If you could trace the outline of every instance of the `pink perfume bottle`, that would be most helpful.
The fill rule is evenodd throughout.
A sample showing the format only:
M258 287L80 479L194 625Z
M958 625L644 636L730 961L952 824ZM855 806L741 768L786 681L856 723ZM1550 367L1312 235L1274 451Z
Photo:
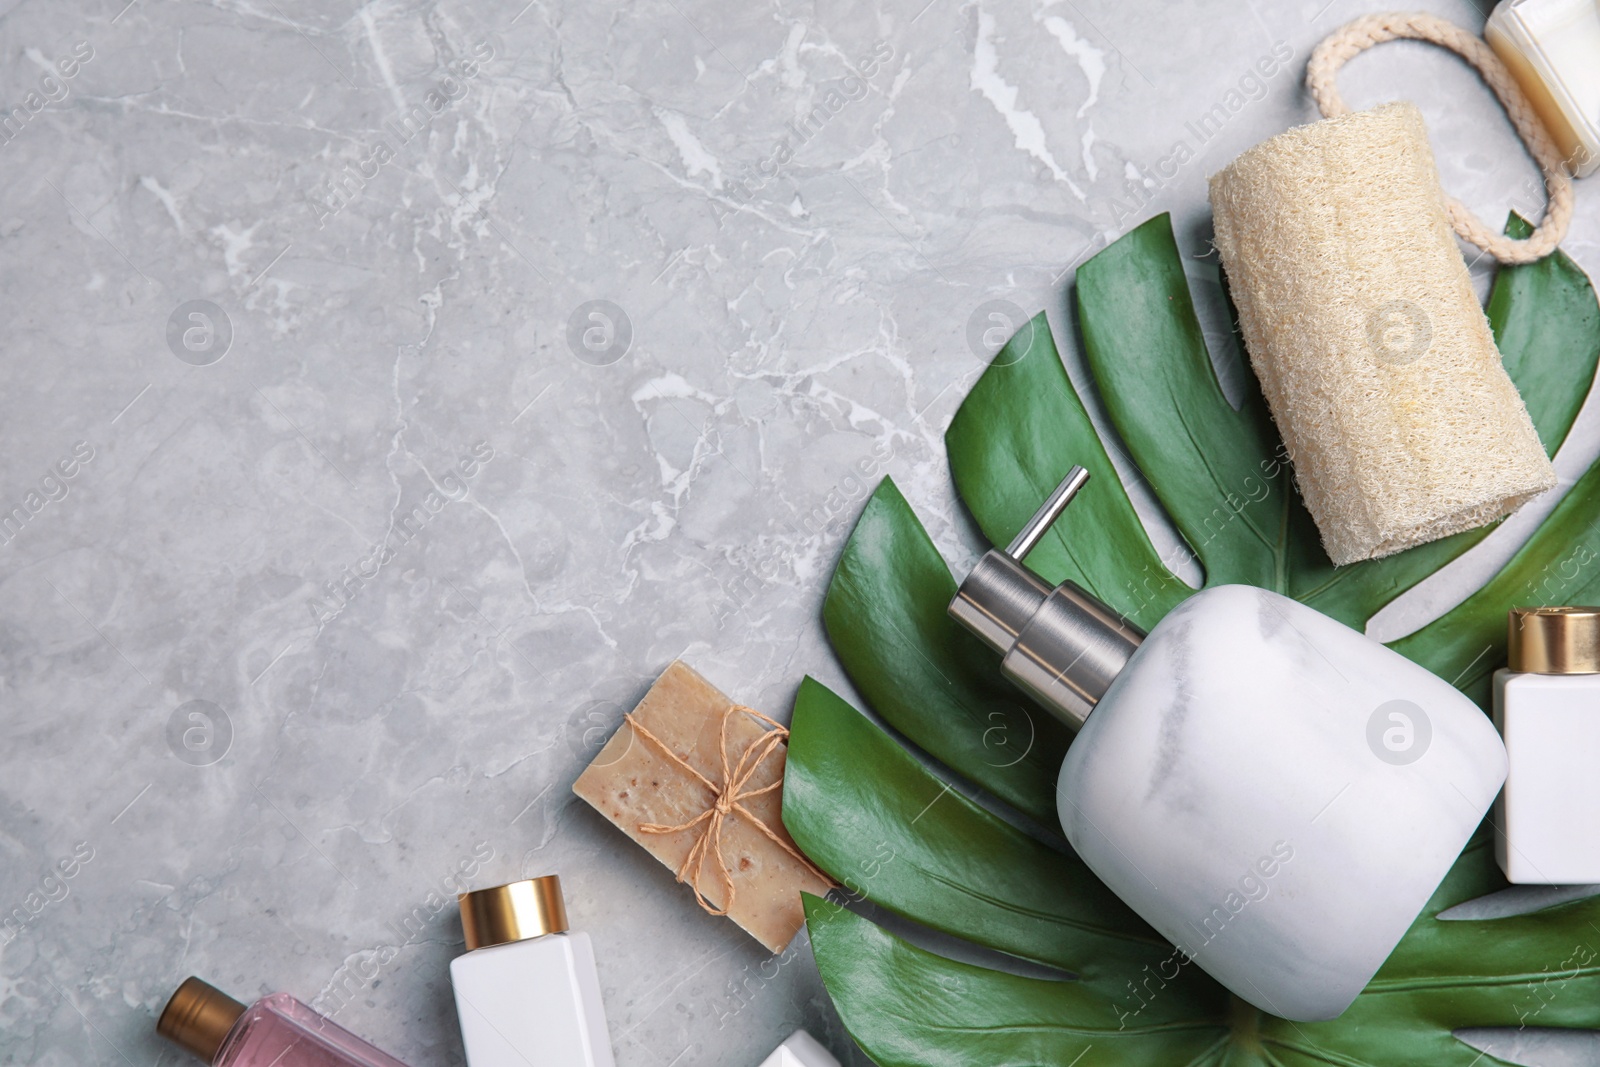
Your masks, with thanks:
M157 1022L158 1033L217 1067L406 1067L401 1062L377 1049L286 993L270 994L247 1007L196 977L187 978L173 994Z

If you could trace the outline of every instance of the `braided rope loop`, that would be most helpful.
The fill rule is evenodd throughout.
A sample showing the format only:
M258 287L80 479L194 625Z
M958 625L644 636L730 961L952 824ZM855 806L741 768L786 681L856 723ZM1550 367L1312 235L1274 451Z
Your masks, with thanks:
M1336 89L1336 72L1350 59L1371 46L1400 38L1425 41L1454 51L1472 65L1495 93L1528 150L1544 174L1548 203L1544 219L1528 239L1511 239L1487 227L1461 202L1446 194L1445 204L1452 226L1462 238L1504 263L1529 263L1552 253L1566 234L1574 208L1573 186L1561 153L1506 65L1481 38L1446 20L1425 12L1376 14L1355 19L1328 36L1315 49L1307 67L1306 85L1325 117L1332 118L1351 113Z

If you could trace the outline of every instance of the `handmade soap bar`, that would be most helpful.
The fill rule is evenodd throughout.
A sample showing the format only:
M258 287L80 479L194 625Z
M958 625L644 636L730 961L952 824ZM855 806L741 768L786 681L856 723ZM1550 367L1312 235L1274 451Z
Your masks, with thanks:
M1216 237L1253 368L1294 464L1297 485L1333 563L1344 564L1384 555L1494 521L1555 484L1554 470L1500 356L1452 232L1421 113L1410 103L1396 103L1290 130L1250 149L1210 180Z
M786 752L783 728L737 705L690 667L677 660L669 666L575 784L574 791L696 890L706 910L727 915L771 951L780 952L804 923L800 892L824 895L833 884L804 859L781 822L781 784Z

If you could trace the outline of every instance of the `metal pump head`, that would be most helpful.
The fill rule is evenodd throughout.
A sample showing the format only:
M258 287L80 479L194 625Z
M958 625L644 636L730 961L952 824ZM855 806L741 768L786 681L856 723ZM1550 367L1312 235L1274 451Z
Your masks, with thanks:
M1072 582L1064 582L1052 589L1022 562L1089 479L1087 471L1075 465L1005 550L991 549L972 570L949 605L949 614L1002 656L1001 672L1074 730L1080 727L1143 640L1144 632Z

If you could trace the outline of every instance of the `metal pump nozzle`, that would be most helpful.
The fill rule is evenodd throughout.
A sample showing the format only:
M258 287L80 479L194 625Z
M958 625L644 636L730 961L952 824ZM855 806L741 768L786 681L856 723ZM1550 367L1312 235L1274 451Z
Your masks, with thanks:
M1002 656L1001 672L1073 729L1080 728L1111 683L1138 648L1145 633L1069 580L1052 589L1022 562L1089 479L1087 471L1075 465L1005 550L991 549L972 570L949 605L949 614Z

